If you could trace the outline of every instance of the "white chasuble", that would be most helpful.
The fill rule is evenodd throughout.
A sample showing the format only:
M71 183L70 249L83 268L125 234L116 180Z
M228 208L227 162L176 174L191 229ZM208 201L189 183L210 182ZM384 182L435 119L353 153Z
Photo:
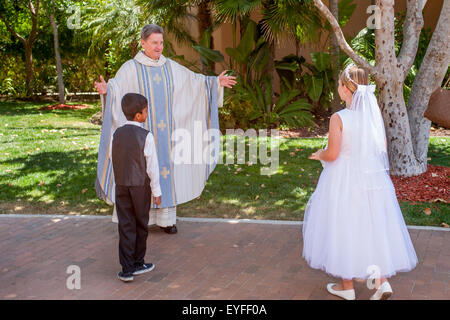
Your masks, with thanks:
M201 195L210 173L214 170L219 154L219 134L218 109L223 103L223 88L219 86L218 78L197 74L175 62L162 56L157 62L149 58L143 52L139 52L136 57L123 64L114 78L109 80L106 101L104 107L102 129L98 157L96 188L98 196L111 205L115 200L115 185L110 148L112 136L115 130L126 122L121 106L122 97L127 93L140 93L148 99L148 118L142 125L154 135L160 172L160 183L162 194L162 202L159 206L152 203L149 224L155 223L162 226L172 223L158 223L155 213L172 212L172 217L176 205L189 201ZM113 221L117 221L114 213Z

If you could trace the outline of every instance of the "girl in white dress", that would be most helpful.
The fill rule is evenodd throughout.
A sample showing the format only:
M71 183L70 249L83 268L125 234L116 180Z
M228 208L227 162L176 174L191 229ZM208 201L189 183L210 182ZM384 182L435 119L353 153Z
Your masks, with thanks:
M397 273L413 270L417 263L417 257L401 212L389 174L389 166L387 154L387 145L382 117L374 94L375 86L369 85L368 73L352 64L341 73L339 81L339 95L346 104L346 108L332 115L330 121L328 146L325 150L321 149L311 155L309 159L320 160L324 167L319 179L317 187L306 206L303 230L303 257L312 268L320 269L335 277L342 278L342 284L328 284L327 289L330 293L350 300L356 299L353 284L353 278L374 280L377 291L371 296L372 300L387 299L392 295L392 289L387 279Z

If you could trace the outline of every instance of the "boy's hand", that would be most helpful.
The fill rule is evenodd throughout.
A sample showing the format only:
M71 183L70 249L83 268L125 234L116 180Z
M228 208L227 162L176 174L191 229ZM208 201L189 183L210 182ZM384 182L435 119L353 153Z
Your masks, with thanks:
M161 203L161 196L157 196L159 197L153 197L153 203L157 205L160 205Z

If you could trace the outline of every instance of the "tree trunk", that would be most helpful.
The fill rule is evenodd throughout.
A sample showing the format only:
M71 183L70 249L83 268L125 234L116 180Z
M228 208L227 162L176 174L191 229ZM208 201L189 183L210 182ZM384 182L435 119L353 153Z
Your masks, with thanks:
M58 30L53 13L51 13L50 16L50 21L52 26L54 37L54 45L56 64L57 68L58 80L59 102L59 103L64 104L66 103L65 94L64 84L63 79L63 75L61 59L59 49L59 47Z
M427 158L429 138L431 123L428 119L424 118L423 114L428 105L431 94L441 85L447 71L450 60L449 33L450 35L450 0L445 0L442 7L441 14L421 65L412 87L408 108L408 115L413 141L413 145L416 157L421 165L421 172L427 171Z
M339 57L340 51L338 41L336 35L332 32L331 39L330 47L331 55L331 62L333 73L334 90L333 91L333 99L330 106L332 111L335 112L340 109L340 97L338 92L338 88L339 82L338 84L339 66ZM330 10L334 17L338 22L338 0L330 0L329 2Z
M411 138L405 103L403 93L403 82L404 82L396 65L397 61L395 53L394 22L394 0L388 0L386 1L376 1L382 11L381 20L381 24L383 28L375 30L375 38L376 46L375 51L378 71L380 73L374 77L379 91L379 104L382 111L388 145L390 168L390 172L395 175L411 175L415 173L414 169L416 164L412 147ZM412 168L413 172L409 172Z
M411 121L403 97L403 85L409 70L413 64L417 49L421 30L423 26L423 17L422 12L427 0L408 0L407 5L407 12L404 26L402 46L398 58L395 54L394 23L394 0L376 0L376 4L380 10L381 28L375 30L376 54L376 67L372 66L358 55L347 43L337 22L327 7L319 0L313 0L316 6L330 23L341 48L345 52L360 66L368 70L376 81L379 92L379 104L382 112L387 135L391 173L395 175L403 175L408 176L422 174L426 168L426 156L428 144L429 124L423 118L423 111L428 103L431 92L440 84L448 67L449 61L448 35L449 15L449 0L445 0L442 14L432 38L420 71L414 82L410 99L410 107Z
M29 97L33 95L34 83L34 78L32 50L32 44L30 44L28 40L25 44L25 52L26 72L26 96Z
M376 56L378 75L374 76L379 92L379 103L383 116L388 144L388 149L391 174L395 175L410 176L419 174L421 172L420 167L414 153L411 135L403 93L403 86L405 78L403 72L395 54L394 21L394 0L379 0L377 3L381 10L381 24L382 28L375 30Z
M420 174L420 167L417 162L412 145L411 133L410 131L406 107L403 95L403 79L396 79L394 73L382 79L377 79L377 86L379 90L379 104L383 117L388 145L388 150L390 166L390 173L394 175L410 176Z
M275 57L275 44L276 43L272 42L269 45L269 53L270 51L269 61L266 68L271 80L271 92L272 90L270 105L267 105L266 110L268 116L269 116L273 106L275 94L274 93L274 83L275 63L274 65Z
M241 40L246 30L247 26L250 21L250 14L248 13L239 17L239 22L240 36Z
M0 13L0 19L5 25L7 30L24 45L25 51L26 75L26 96L29 97L33 95L34 83L32 48L39 34L38 29L38 21L40 0L36 0L36 5L33 4L31 0L28 3L28 8L31 14L31 30L28 39L21 35L17 33L14 29L9 23L5 17ZM22 8L17 8L20 10Z
M212 19L211 15L210 4L211 0L203 0L198 6L198 10L197 17L198 21L199 37L199 42L201 42L202 37L207 30L212 28ZM202 65L202 72L205 73L209 70L214 71L215 67L215 63L211 61L208 61L208 65ZM209 48L212 49L214 48L212 33L212 29L210 35L208 42L209 42Z

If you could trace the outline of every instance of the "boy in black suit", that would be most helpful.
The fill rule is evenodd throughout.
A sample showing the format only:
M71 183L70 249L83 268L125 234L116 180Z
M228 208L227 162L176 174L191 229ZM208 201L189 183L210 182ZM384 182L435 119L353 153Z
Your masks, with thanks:
M127 119L126 123L115 131L112 141L112 161L116 185L115 190L115 203L119 222L118 226L119 232L119 258L122 269L118 274L118 278L123 281L133 281L133 276L154 270L154 264L144 262L148 232L149 213L152 193L155 204L161 204L161 191L159 181L159 168L155 145L152 133L143 128L141 124L146 121L148 109L148 103L146 98L139 94L129 93L123 96L121 103L123 112Z

